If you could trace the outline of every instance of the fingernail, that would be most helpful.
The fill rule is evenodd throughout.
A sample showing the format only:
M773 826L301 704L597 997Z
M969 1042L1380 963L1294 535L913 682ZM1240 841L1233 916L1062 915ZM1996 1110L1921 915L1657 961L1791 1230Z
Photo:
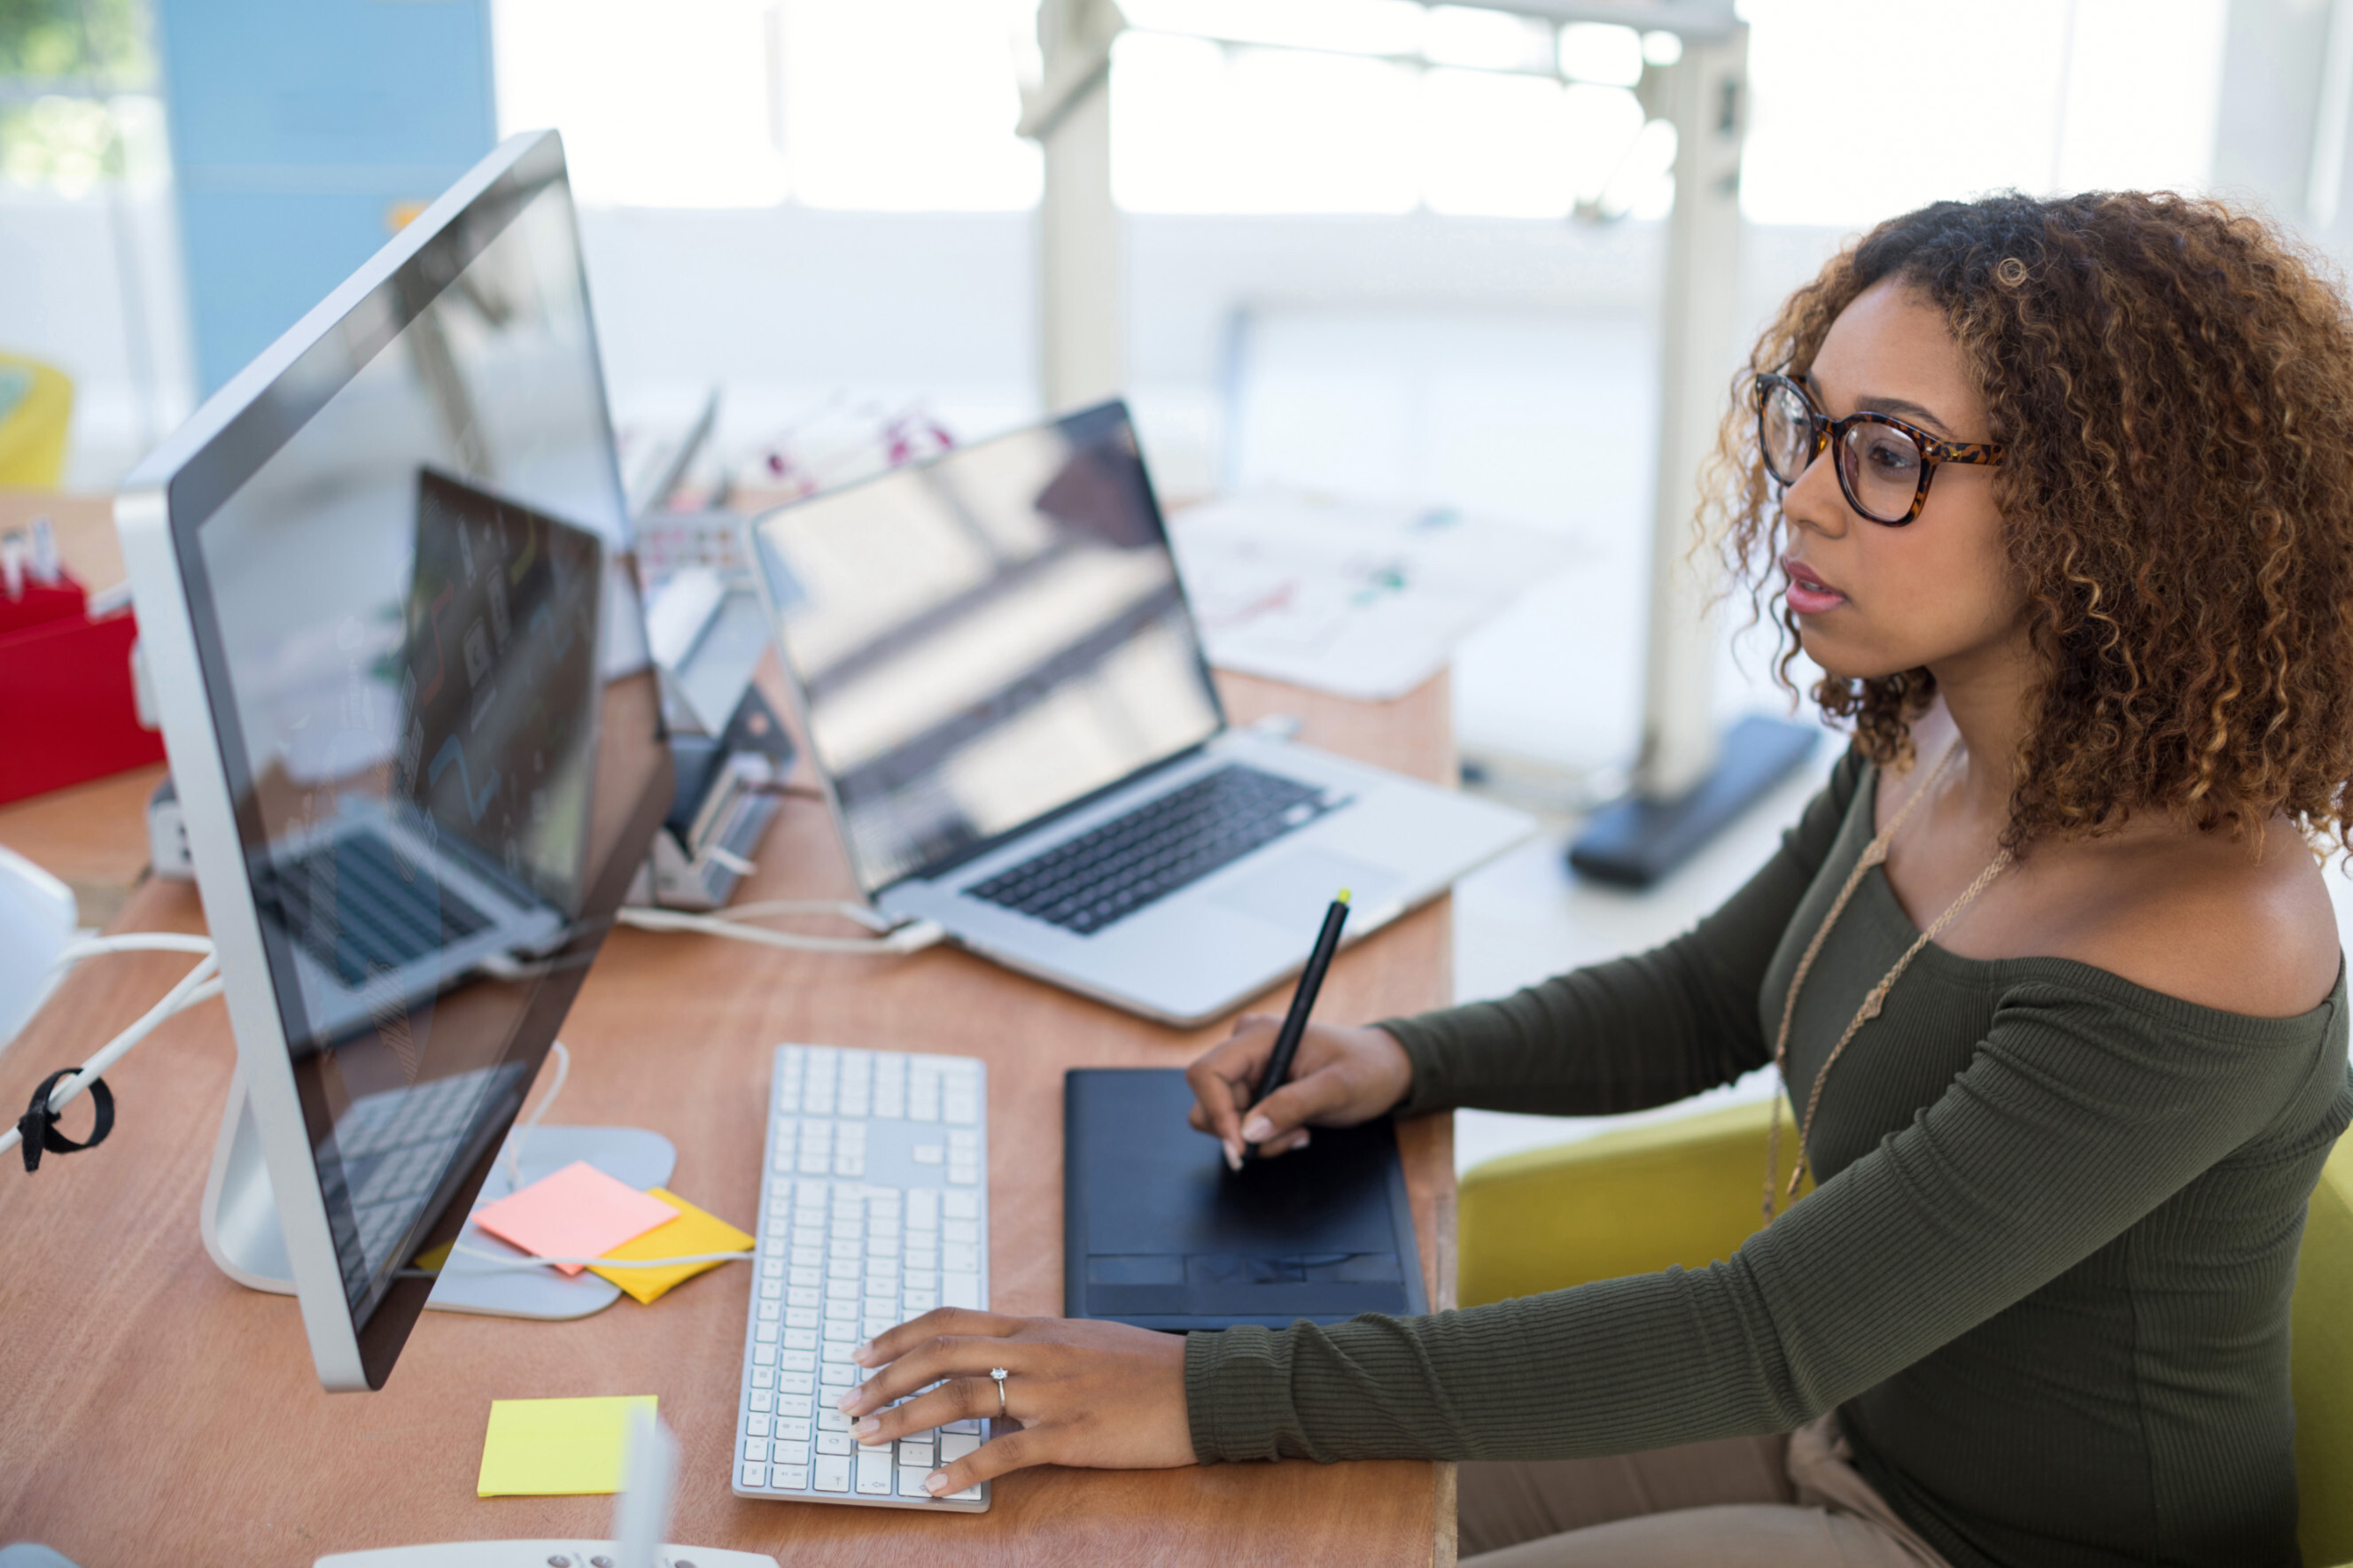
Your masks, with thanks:
M1225 1141L1224 1145L1224 1158L1230 1171L1239 1172L1242 1166L1241 1150L1240 1144L1231 1141Z
M1254 1115L1245 1121L1241 1131L1242 1139L1247 1142L1253 1143L1263 1142L1272 1135L1274 1130L1271 1121L1261 1115Z
M861 1365L872 1365L873 1345L870 1341L860 1343L851 1353L851 1359Z
M837 1408L847 1413L857 1403L862 1391L862 1386L846 1391L837 1401Z
M1310 1135L1308 1131L1302 1129L1288 1144L1289 1149L1295 1150L1306 1147L1310 1142Z
M944 1472L934 1472L923 1482L924 1489L929 1493L935 1496L941 1495L948 1489L949 1482Z
M880 1432L880 1423L878 1418L870 1416L860 1420L854 1424L851 1429L853 1435L862 1438L870 1437Z

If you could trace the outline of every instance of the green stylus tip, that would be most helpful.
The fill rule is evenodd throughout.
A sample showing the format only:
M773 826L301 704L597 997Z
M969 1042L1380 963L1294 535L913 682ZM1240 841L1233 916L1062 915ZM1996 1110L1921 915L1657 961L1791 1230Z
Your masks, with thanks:
M1350 900L1350 890L1343 888L1338 894L1336 901L1342 904L1348 904Z

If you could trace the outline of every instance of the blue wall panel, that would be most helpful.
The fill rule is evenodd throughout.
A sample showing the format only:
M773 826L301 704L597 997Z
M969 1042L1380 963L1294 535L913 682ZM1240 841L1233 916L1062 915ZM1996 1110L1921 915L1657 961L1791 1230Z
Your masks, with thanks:
M158 0L158 25L198 376L205 394L216 389L385 243L396 207L430 201L496 142L487 0Z

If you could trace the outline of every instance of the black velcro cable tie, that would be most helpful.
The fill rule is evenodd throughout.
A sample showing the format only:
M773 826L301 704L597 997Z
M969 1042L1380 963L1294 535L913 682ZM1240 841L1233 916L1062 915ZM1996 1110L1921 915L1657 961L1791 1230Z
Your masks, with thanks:
M111 1089L100 1079L92 1079L87 1088L95 1106L95 1122L89 1139L75 1142L57 1130L58 1112L51 1110L47 1102L57 1085L81 1069L67 1068L48 1076L36 1090L28 1109L16 1123L21 1137L25 1170L30 1173L37 1170L43 1152L63 1154L98 1146L108 1137L114 1124L114 1101Z

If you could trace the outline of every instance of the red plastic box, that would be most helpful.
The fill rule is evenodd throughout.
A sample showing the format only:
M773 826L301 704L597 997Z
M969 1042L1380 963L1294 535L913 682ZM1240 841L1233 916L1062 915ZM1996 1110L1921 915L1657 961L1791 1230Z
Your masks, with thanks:
M161 734L139 724L131 656L137 635L135 621L128 608L90 619L82 589L69 578L52 586L29 584L13 599L0 588L0 804L161 761L164 754Z

